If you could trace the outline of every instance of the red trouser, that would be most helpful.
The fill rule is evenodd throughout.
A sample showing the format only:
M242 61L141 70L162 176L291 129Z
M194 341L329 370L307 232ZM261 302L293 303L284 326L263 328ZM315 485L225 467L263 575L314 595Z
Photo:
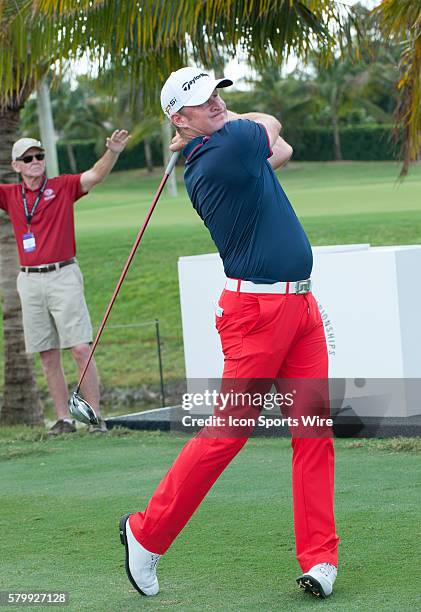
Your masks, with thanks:
M223 309L223 315L216 319L225 359L223 378L232 380L277 378L318 379L327 381L328 363L324 331L317 304L312 294L288 295L238 293L225 290L218 302ZM148 551L161 554L165 552L182 529L219 476L247 441L247 437L213 437L210 428L205 429L187 443L155 491L145 511L133 514L130 518L130 525L135 536ZM292 479L294 510L294 521L297 558L304 572L317 563L328 562L338 566L337 551L339 540L335 530L334 513L334 450L332 437L297 437L291 427L293 452L292 467Z

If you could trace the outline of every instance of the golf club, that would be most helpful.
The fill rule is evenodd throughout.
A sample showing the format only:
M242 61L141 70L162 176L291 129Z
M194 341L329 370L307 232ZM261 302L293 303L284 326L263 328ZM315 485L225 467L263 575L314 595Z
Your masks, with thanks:
M89 424L96 425L99 421L94 409L80 396L79 391L97 345L118 293L143 235L159 198L181 152L174 152L171 157L144 221L123 269L100 326L95 339L89 356L81 375L76 389L71 396L68 404L71 415L76 419L84 423Z

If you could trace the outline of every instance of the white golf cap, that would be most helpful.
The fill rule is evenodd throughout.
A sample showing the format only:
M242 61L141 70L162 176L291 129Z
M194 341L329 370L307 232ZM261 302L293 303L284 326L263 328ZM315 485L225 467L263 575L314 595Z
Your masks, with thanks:
M26 151L31 148L37 148L44 151L44 148L41 143L41 142L32 138L21 138L15 142L12 148L12 160L14 161L23 156Z
M184 67L170 74L161 91L161 106L165 114L169 117L180 110L183 106L196 106L202 104L208 100L215 88L231 86L234 83L228 78L214 79L212 76L198 68L192 67Z

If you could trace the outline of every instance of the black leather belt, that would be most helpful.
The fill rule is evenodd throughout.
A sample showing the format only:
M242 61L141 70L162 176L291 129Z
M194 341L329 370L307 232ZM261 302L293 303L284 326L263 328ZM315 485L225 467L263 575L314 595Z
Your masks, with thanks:
M59 262L40 266L32 267L20 266L20 270L26 273L44 273L54 271L77 262L75 257Z

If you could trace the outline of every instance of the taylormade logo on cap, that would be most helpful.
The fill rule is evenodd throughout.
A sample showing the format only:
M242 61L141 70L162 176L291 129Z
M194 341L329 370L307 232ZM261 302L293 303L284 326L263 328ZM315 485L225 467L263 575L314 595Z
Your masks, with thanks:
M231 80L225 78L221 79L215 79L207 73L193 67L184 67L172 73L165 83L161 91L161 105L165 114L170 117L184 106L196 106L204 103L210 98L215 88L220 87L226 87L233 84Z
M187 91L190 90L191 85L193 85L196 81L202 77L208 77L209 79L209 75L206 73L204 73L202 72L189 81L184 83L182 86L183 91Z

